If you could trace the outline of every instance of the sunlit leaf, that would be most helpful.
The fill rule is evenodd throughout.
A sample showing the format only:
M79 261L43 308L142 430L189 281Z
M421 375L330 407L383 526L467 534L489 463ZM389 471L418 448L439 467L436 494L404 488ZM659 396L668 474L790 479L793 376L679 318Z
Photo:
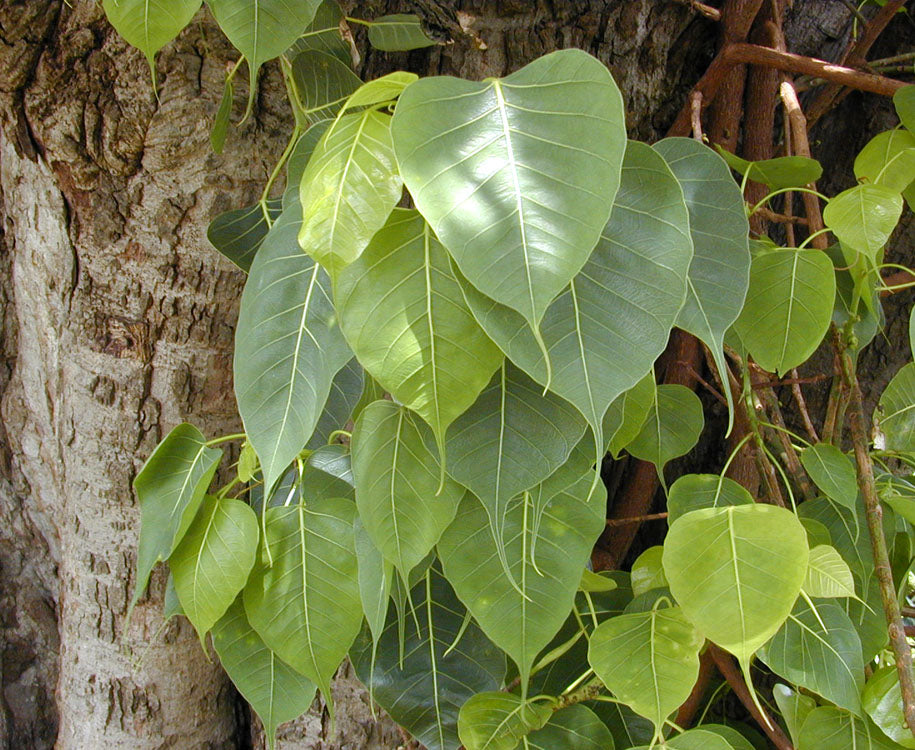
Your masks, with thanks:
M854 173L859 180L868 184L884 185L897 192L903 192L915 179L915 135L905 130L890 130L879 134L869 141L856 157L854 164Z
M707 731L702 728L695 728L674 736L666 741L666 747L675 750L734 750L733 746L722 736L713 732ZM632 750L649 750L647 746L641 746Z
M864 688L861 698L864 708L868 715L884 734L904 748L915 748L915 738L906 723L902 709L903 703L896 665L888 665L874 672Z
M287 209L290 204L300 202L300 184L305 170L317 145L332 122L330 119L312 124L299 139L294 146L286 165L286 186L282 198L282 208Z
M858 492L856 471L850 459L833 445L828 443L819 443L803 450L800 454L800 460L812 480L825 495L848 508L854 509Z
M808 564L808 568L803 588L804 592L812 597L826 598L851 597L855 596L853 575L848 565L834 547L827 545L818 545L811 548Z
M868 719L860 719L845 711L831 706L823 706L815 709L809 713L800 729L796 750L823 750L827 748L852 748L856 750L898 750L899 746L887 737Z
M827 226L842 242L874 259L879 251L885 245L896 226L902 212L902 199L899 193L884 185L863 184L849 189L832 198L823 211L823 219Z
M642 428L636 438L626 446L626 450L635 457L654 463L658 470L659 475L663 476L663 468L671 460L689 452L697 443L704 424L704 417L701 402L693 391L681 385L662 384L658 386L655 401Z
M905 452L915 451L915 364L909 363L899 370L886 387L880 398L878 408L877 425L885 439L886 450Z
M358 568L358 579L362 606L373 644L377 644L383 632L390 599L391 588L393 580L393 565L384 558L367 533L361 519L357 517L354 524L354 539Z
M427 36L423 29L419 18L413 14L394 14L376 18L368 23L368 38L371 45L377 49L384 51L406 51L436 45L435 41Z
M818 180L822 176L823 168L816 160L801 156L786 156L757 161L748 161L733 154L716 144L716 149L730 167L742 175L749 175L749 179L766 185L774 190L793 187L802 187Z
M510 693L487 692L475 695L467 701L461 709L458 721L458 730L460 739L466 750L514 750L521 739L532 731L543 727L552 716L552 709L546 704L529 701Z
M656 397L655 391L656 387L653 372L649 372L633 387L613 401L603 417L603 433L608 446L608 452L617 459L622 450L638 435L648 416Z
M893 102L898 116L903 126L907 128L910 132L915 133L915 86L909 85L896 91L893 96Z
M787 727L791 738L795 745L798 743L800 729L809 714L816 706L815 701L810 697L792 689L778 682L773 688L773 695Z
M667 586L667 582L662 565L663 546L658 545L650 547L640 554L632 564L631 573L631 584L633 595L637 597L648 591L657 588L663 588Z
M667 503L669 525L688 512L701 509L754 504L753 498L745 488L734 480L722 475L712 474L686 474L677 479L670 488Z

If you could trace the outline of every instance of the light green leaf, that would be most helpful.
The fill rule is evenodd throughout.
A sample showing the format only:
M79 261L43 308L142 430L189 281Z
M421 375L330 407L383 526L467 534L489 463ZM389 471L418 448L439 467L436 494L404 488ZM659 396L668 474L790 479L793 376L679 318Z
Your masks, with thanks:
M826 598L847 597L855 598L854 580L852 572L847 564L836 549L829 545L818 545L810 549L807 574L803 586L804 592L812 597Z
M849 458L833 445L828 443L819 443L803 450L800 454L801 463L817 487L827 496L846 507L854 509L858 492L856 471Z
M781 683L777 683L773 688L773 695L787 727L792 741L796 746L798 742L800 729L810 712L817 707L813 698L796 691Z
M461 706L476 694L497 691L501 687L506 667L505 655L488 640L475 622L465 622L466 611L437 566L433 566L413 589L410 598L414 605L416 618L407 617L403 642L396 609L393 605L387 609L387 619L372 667L372 641L364 629L349 653L357 675L372 692L379 705L429 750L456 750L460 744L458 736L458 717Z
M587 569L582 570L582 575L578 590L591 593L611 591L618 588L618 583L612 578L592 571Z
M168 559L184 535L194 518L222 457L222 450L206 446L206 438L192 425L185 423L177 426L159 443L134 480L133 486L141 506L142 511L137 557L137 572L134 593L130 606L131 610L145 590L151 572L156 563Z
M629 453L637 458L654 463L662 480L664 466L671 460L687 453L696 445L704 425L703 409L700 401L693 391L681 385L662 384L657 387L655 401L641 430L635 439L626 446Z
M854 172L859 181L869 184L884 185L897 192L903 192L915 179L915 135L905 130L891 130L880 133L868 142L855 158Z
M299 98L293 103L298 117L311 124L336 117L348 97L362 85L362 80L355 74L347 63L330 53L314 50L308 50L296 54L291 63L292 80Z
M640 554L638 558L633 562L631 570L631 584L633 595L637 597L653 589L663 588L667 586L667 581L663 571L662 562L663 547L658 545L650 547Z
M245 57L249 69L250 83L248 111L252 109L256 88L257 74L263 63L280 55L288 49L312 22L321 0L207 0L209 7L222 31L239 52Z
M847 712L835 707L830 706L817 708L810 712L801 727L797 744L797 750L823 750L827 748L863 750L899 750L899 745L889 740L873 722L868 719L860 719Z
M333 718L330 681L361 628L362 612L358 581L353 526L356 509L351 501L336 498L310 501L306 504L269 508L266 512L266 537L262 543L261 559L257 562L244 591L244 604L248 620L264 641L282 659L318 686ZM266 556L267 549L272 560L271 566Z
M864 688L861 698L864 708L868 715L884 734L903 748L915 748L915 739L906 723L902 709L903 703L896 665L889 665L875 671Z
M701 731L718 735L727 741L733 750L755 750L753 743L737 730L730 726L719 724L707 724L705 723L701 725Z
M259 536L257 518L249 506L240 500L208 496L179 544L169 558L169 566L174 578L175 588L184 613L194 626L203 643L206 634L225 613L244 586L255 561Z
M832 198L823 211L823 218L827 227L833 231L840 241L857 250L865 253L872 262L888 240L896 226L902 212L902 199L899 193L884 185L863 184L849 189Z
M312 436L328 398L334 376L353 357L336 323L328 277L321 267L299 249L296 240L299 223L299 206L294 204L286 209L271 229L253 263L242 297L236 336L234 363L235 393L247 435L257 452L264 475L266 489L272 488Z
M817 160L801 156L789 156L757 161L749 161L741 158L716 144L716 149L728 165L740 174L745 176L749 171L749 179L765 184L773 190L795 187L802 187L817 181L822 175L823 169Z
M234 99L234 87L231 78L227 77L225 82L223 95L210 132L211 149L218 154L222 152L226 137Z
M228 211L217 216L209 225L207 231L207 240L222 254L244 271L248 272L255 256L269 230L268 218L271 223L279 217L281 211L280 200L268 200L265 207L258 203L248 207Z
M308 710L314 698L315 685L293 669L269 649L247 620L242 598L238 598L213 629L213 643L222 665L237 689L261 719L270 749L274 748L276 728L279 724L293 720Z
M340 24L344 17L339 5L335 0L323 0L316 10L313 20L298 39L292 44L290 51L293 56L301 51L314 50L331 54L350 66L354 65L354 54L358 55L348 42L342 37Z
M436 456L426 447L421 432L407 409L385 399L369 404L360 415L353 432L352 449L357 508L368 535L382 555L395 566L404 581L408 580L410 573L430 552L454 517L465 489L448 479L440 489L440 465Z
M915 525L915 484L913 484L913 477L902 477L889 474L877 475L876 485L881 501L890 507L910 524Z
M360 597L365 618L369 628L373 645L377 645L384 629L393 578L393 565L385 559L369 537L361 520L357 517L354 524L355 551L357 556Z
M653 371L646 374L635 386L616 398L611 404L603 418L603 433L608 445L608 452L617 459L622 450L637 436L648 417L652 405L656 399L654 375Z
M614 750L615 746L613 738L608 729L593 711L585 705L578 703L556 711L542 728L534 731L527 736L527 747L533 750Z
M471 284L492 299L519 312L535 332L552 300L567 286L588 259L608 219L617 189L626 141L622 97L605 65L581 50L567 49L541 57L508 77L477 82L448 77L432 77L419 80L404 91L398 103L393 124L395 148L406 185L416 203Z
M364 373L356 358L354 357L338 371L332 380L330 390L324 409L319 417L314 432L305 447L309 450L315 450L327 444L333 432L344 429L361 397L364 383Z
M902 88L896 91L893 96L893 102L898 116L903 126L911 132L915 133L915 86L910 85Z
M878 406L877 427L883 433L886 449L891 451L908 452L915 451L915 364L909 363L899 370L886 387L880 398Z
M300 194L303 212L303 221L298 236L301 247L334 274L358 258L374 234L382 228L402 194L402 181L397 169L391 142L390 115L369 108L361 113L344 115L328 128L317 145L302 177Z
M203 0L103 0L103 8L110 23L127 42L143 52L149 64L154 89L156 85L155 54L166 44L175 38L188 24L201 6Z
M642 143L628 143L620 187L612 213L598 243L581 272L548 308L540 328L553 368L550 389L577 407L588 421L597 436L598 453L605 441L602 424L609 407L622 393L639 385L666 344L672 324L682 304L692 245L688 235L688 217L680 187L663 160ZM471 309L492 339L502 347L511 360L541 385L546 385L550 374L533 334L520 314L487 298L465 280L461 285Z
M395 71L379 78L366 82L355 92L349 98L344 107L343 111L358 106L370 106L389 102L398 98L409 85L418 80L418 76L414 73L403 71Z
M701 728L695 728L670 738L663 747L675 750L734 750L734 748L725 738L718 734ZM648 746L641 746L632 750L649 750Z
M910 312L909 323L909 334L910 352L915 358L915 308L914 306Z
M823 545L827 545L831 546L831 537L828 528L821 522L812 518L801 517L800 519L805 528L807 535L809 548L812 549L817 546Z
M525 700L515 694L499 692L488 692L478 694L469 699L461 708L458 721L458 731L460 739L466 750L514 750L521 739L532 731L543 727L552 716L552 709L548 705Z
M737 318L743 306L749 283L750 256L748 244L749 229L743 197L723 160L709 148L690 138L669 138L661 141L653 147L668 163L681 185L688 208L694 253L689 272L689 282L686 301L677 318L676 325L696 336L708 346L723 381L727 380L723 348L725 333ZM729 408L729 430L732 423L734 409L730 388L725 390Z
M835 277L832 262L822 251L810 249L778 249L753 258L746 303L735 327L743 343L759 365L767 371L782 374L807 360L820 344L831 322L835 299Z
M417 211L397 208L359 259L339 274L334 290L342 329L363 367L400 402L419 414L431 427L441 454L447 427L477 399L503 357L474 320L454 279L446 252Z
M282 199L282 208L286 209L293 203L300 203L300 184L305 170L317 145L332 122L330 119L312 124L298 140L293 148L286 165L286 184Z
M445 532L438 546L445 573L455 590L489 638L516 662L524 684L536 657L561 627L571 609L580 578L594 543L604 528L606 492L601 483L592 490L592 474L590 470L576 482L544 502L538 520L536 507L527 492L509 503L504 517L503 540L511 578L506 575L500 562L485 508L471 493L466 494L454 522Z
M589 661L596 674L612 693L636 712L652 721L659 737L665 721L689 696L699 674L699 655L704 639L684 616L679 606L665 609L654 609L645 613L621 615L602 622L592 633L589 643Z
M771 640L760 652L760 657L774 672L793 683L809 689L839 706L857 714L861 713L860 693L864 683L864 664L862 658L861 643L853 624L841 607L832 601L816 600L814 610L808 601L799 600L789 618Z
M418 16L411 14L394 14L377 18L367 23L368 27L368 38L371 45L377 49L384 51L406 51L436 45L435 41L429 38L423 29Z
M686 474L677 479L670 488L667 501L668 525L687 513L704 508L715 508L727 506L750 505L754 503L753 498L745 488L735 481L723 475L711 474Z

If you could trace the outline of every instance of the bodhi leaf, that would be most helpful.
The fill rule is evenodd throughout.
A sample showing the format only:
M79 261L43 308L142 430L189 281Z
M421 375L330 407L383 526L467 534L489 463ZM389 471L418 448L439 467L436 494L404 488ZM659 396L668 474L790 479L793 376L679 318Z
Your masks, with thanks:
M362 610L358 583L353 524L356 510L349 500L333 498L267 509L261 555L244 590L244 604L248 620L264 641L277 655L318 686L333 718L330 680L361 628Z
M823 168L816 160L801 156L789 156L757 161L749 161L741 158L716 144L716 149L730 167L742 175L749 175L749 179L765 184L773 190L795 187L801 187L817 181L822 176Z
M621 451L637 436L648 417L652 405L656 399L654 375L653 371L646 374L636 385L613 401L605 414L603 420L603 433L608 446L608 451L614 458L618 458Z
M306 50L314 50L333 55L347 65L353 65L355 52L341 34L341 23L345 18L336 0L323 0L317 9L312 21L290 48L293 55Z
M792 742L798 743L800 729L810 712L817 707L813 698L796 691L781 683L777 683L773 688L773 696L788 729Z
M491 338L498 343L512 361L537 381L574 405L586 417L597 439L597 453L604 451L603 419L610 406L621 394L640 385L669 338L670 329L682 304L692 248L688 233L689 218L679 185L665 162L646 145L631 141L627 147L620 185L612 213L598 243L581 272L548 308L540 328L552 363L552 379L536 340L520 314L484 296L465 280L462 285L468 304Z
M364 382L364 373L356 358L354 357L338 371L332 380L329 394L324 408L317 422L314 432L305 447L309 450L315 450L327 444L334 432L343 429L349 421L362 394Z
M151 572L157 561L167 560L184 535L194 518L222 457L222 450L207 446L205 437L192 425L185 423L177 426L159 443L134 480L133 485L141 506L142 513L137 556L137 575L134 593L130 606L131 610L145 590Z
M341 116L347 109L359 106L369 106L392 102L400 96L407 87L418 79L417 74L404 71L395 71L379 78L366 82L355 92L349 98L341 111Z
M864 688L861 698L866 713L885 735L904 748L915 748L915 739L906 723L902 709L903 703L896 665L888 665L874 672Z
M252 509L244 502L230 498L207 497L185 535L169 558L169 566L174 578L175 588L184 613L194 626L203 642L206 634L223 615L242 589L255 562L259 536L257 518Z
M905 130L892 130L877 134L859 153L854 161L854 172L859 181L869 184L884 185L897 192L903 192L915 179L915 135Z
M626 144L622 97L605 65L581 50L567 49L541 57L508 77L475 82L449 77L430 77L419 80L403 92L396 109L393 128L396 153L406 185L415 202L470 283L488 297L519 312L536 335L547 307L584 265L610 215Z
M423 29L418 16L411 14L394 14L380 17L366 23L368 27L368 37L370 44L378 50L387 51L405 51L433 46L437 43L428 37Z
M411 572L430 552L454 517L465 489L449 479L440 487L440 467L438 459L426 446L419 428L406 408L383 399L368 405L360 415L353 432L352 443L353 468L356 490L356 504L367 533L379 551L397 568L402 580L407 581Z
M808 563L808 568L803 588L804 592L809 596L822 598L855 597L854 580L852 572L847 564L836 549L829 545L818 545L811 548Z
M246 432L259 457L267 490L271 489L312 436L327 401L335 374L353 357L337 325L331 297L330 281L321 267L299 249L296 239L299 222L299 206L294 204L287 208L271 229L254 261L242 297L236 336L234 363L235 393Z
M845 711L831 706L823 706L815 709L809 713L800 729L796 750L823 750L827 748L852 748L856 750L899 750L899 745L892 741L868 718L860 719Z
M502 359L499 349L488 339L467 308L448 261L447 254L417 210L397 209L370 243L360 258L340 273L335 286L335 296L343 332L363 366L383 388L429 423L444 461L444 434L449 425L476 400Z
M274 748L276 728L279 724L293 720L308 710L314 698L315 685L293 669L269 649L247 620L242 599L240 595L213 629L213 643L221 664L238 690L263 722L269 748Z
M358 576L361 602L373 645L377 645L384 629L393 579L393 565L385 560L368 535L360 518L357 517L354 524L354 540L358 566Z
M690 138L667 138L652 146L667 162L680 183L689 212L689 224L694 251L690 267L686 301L677 318L676 325L698 337L710 350L723 381L727 380L723 348L725 333L738 317L743 306L749 282L750 258L748 239L749 229L743 197L723 160L709 148ZM725 388L729 409L729 430L733 420L734 407L730 388Z
M753 497L742 485L724 475L708 474L686 474L677 479L670 488L667 502L668 516L668 524L672 524L680 517L691 511L706 508L715 508L727 506L750 505L754 503Z
M286 167L287 180L282 199L282 208L287 209L291 203L300 203L300 183L305 170L317 145L332 122L330 119L312 124L297 141L289 157Z
M514 694L501 692L488 692L478 694L469 699L461 708L458 721L458 732L461 741L466 750L515 750L520 740L532 731L542 728L552 716L552 708L548 705L526 700Z
M222 152L227 134L234 98L234 86L232 82L232 78L227 76L224 86L224 90L222 98L210 132L211 149L218 154Z
M704 425L704 418L701 402L692 390L681 385L662 384L657 387L655 401L641 430L634 440L625 447L629 453L637 458L655 463L659 476L663 480L663 468L670 460L686 454L696 445Z
M754 744L742 734L731 726L720 724L701 724L701 731L718 735L727 741L733 750L755 750Z
M527 747L533 750L604 750L615 750L614 739L606 726L590 708L580 703L561 709L553 713L549 720L541 729L531 732L526 739Z
M336 117L347 98L362 85L362 81L347 64L332 54L315 50L309 50L298 53L291 63L292 79L298 94L298 100L295 104L298 113L307 123L316 123L323 120ZM304 109L299 110L299 103Z
M883 434L885 441L885 448L890 451L909 452L915 451L915 364L909 363L902 367L887 385L880 398L878 406L879 412L877 427Z
M831 199L823 212L823 218L825 223L841 242L867 255L873 261L886 243L896 226L901 214L903 202L899 193L884 185L864 184L848 189Z
M457 731L460 707L475 694L498 691L505 674L505 657L486 637L475 622L465 622L466 611L437 567L433 566L414 588L410 595L416 617L407 617L404 638L401 645L399 619L394 604L387 608L387 618L372 667L372 641L364 629L349 652L357 676L370 689L377 703L429 750L456 750L460 744Z
M806 361L819 345L828 330L834 306L836 285L832 261L820 250L790 248L774 250L757 256L753 259L746 302L735 327L743 343L756 361L763 369L780 375Z
M271 223L279 217L281 211L280 200L267 200L266 208L259 203L245 208L231 210L216 217L210 224L207 230L207 239L218 251L244 271L248 272L255 256L269 230L268 218Z
M175 616L184 614L175 588L174 579L173 575L169 573L166 586L163 603L163 612L162 610L163 619L167 622Z
M662 565L663 546L658 545L645 549L633 563L631 570L631 585L634 598L638 597L652 589L665 588L667 584Z
M801 463L814 483L825 495L848 508L855 509L858 491L856 471L849 458L833 445L828 443L819 443L800 452Z
M915 85L909 85L903 87L895 92L893 96L893 102L898 116L903 126L910 132L915 133Z
M588 659L595 673L614 696L625 703L637 713L653 721L658 738L667 717L688 698L699 674L699 651L705 640L684 616L679 606L665 609L657 608L645 613L625 614L605 620L595 629L590 638Z

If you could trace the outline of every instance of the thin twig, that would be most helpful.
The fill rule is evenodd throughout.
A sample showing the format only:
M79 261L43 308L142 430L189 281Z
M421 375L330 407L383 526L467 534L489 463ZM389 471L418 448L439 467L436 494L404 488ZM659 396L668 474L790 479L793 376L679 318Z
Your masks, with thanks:
M629 524L639 524L648 521L665 519L669 516L667 512L658 512L660 513L648 514L636 517L626 518L614 518L606 520L606 526L621 526Z
M801 387L800 380L796 368L791 370L793 382L791 384L792 392L806 430L814 443L820 442L818 435L810 417L806 402Z
M697 12L710 20L717 22L721 20L721 13L718 9L701 2L698 0L678 0L676 1L682 4L687 5Z
M701 142L703 140L701 115L702 107L702 92L697 90L692 92L690 95L692 115L691 120L692 135L694 139Z

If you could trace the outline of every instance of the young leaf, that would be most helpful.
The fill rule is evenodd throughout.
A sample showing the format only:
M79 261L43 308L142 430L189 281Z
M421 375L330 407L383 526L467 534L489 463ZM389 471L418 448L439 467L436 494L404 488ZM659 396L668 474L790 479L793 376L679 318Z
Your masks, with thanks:
M194 626L203 643L206 634L225 613L244 586L255 560L259 535L257 517L246 503L232 498L219 499L210 496L205 498L201 507L185 535L169 558L169 566L174 578L175 588L184 613Z
M454 517L465 489L449 479L440 487L440 466L437 457L426 447L421 432L406 408L385 399L369 405L361 414L354 429L352 441L353 470L356 486L356 501L359 514L368 535L385 559L393 563L404 581L408 580L411 572L430 552Z
M435 40L429 38L424 31L418 17L413 14L394 14L377 18L368 23L368 37L370 44L378 50L387 51L406 51L436 45Z
M315 450L327 444L333 431L344 429L361 397L364 384L364 372L354 356L334 375L326 404L317 422L314 432L305 447L309 450Z
M618 458L621 451L637 436L648 417L652 405L656 397L656 387L653 371L648 373L633 387L613 401L603 417L603 433L608 445L608 451L614 458Z
M258 203L248 207L228 211L217 216L210 224L207 230L207 239L219 252L244 271L248 272L255 256L270 228L268 221L272 223L278 218L281 212L280 200L268 200L265 207Z
M235 389L238 406L249 440L256 449L264 475L265 488L269 491L310 439L326 404L335 374L353 357L336 323L328 277L321 267L299 249L296 239L300 219L298 205L294 204L284 211L271 229L255 259L242 297L236 336L234 364Z
M653 609L647 613L621 615L602 622L594 631L589 642L589 661L596 674L611 692L635 711L653 722L658 737L668 716L684 702L690 693L699 673L699 651L705 640L684 616L679 607Z
M374 234L382 228L402 194L402 181L397 168L391 143L390 116L371 108L360 113L344 115L328 128L317 145L303 175L300 188L303 221L298 236L301 247L334 274L358 258Z
M222 450L206 446L206 438L192 425L185 423L177 426L159 443L134 480L133 485L141 506L142 513L137 556L137 575L134 593L130 606L131 610L145 590L151 572L156 562L166 560L181 540L194 518L222 457Z
M267 645L282 659L318 686L333 716L330 680L360 630L362 617L353 532L355 507L349 500L335 499L312 500L306 504L269 508L266 512L266 535L263 541L261 555L244 590L244 605L248 620ZM267 548L273 565L267 561Z
M789 156L757 161L749 161L741 158L716 144L716 149L730 167L742 175L749 175L749 179L762 183L774 190L795 187L802 187L818 180L822 176L823 168L816 160L801 156Z
M915 133L915 86L910 85L902 88L896 91L893 96L893 102L898 116L903 126L910 132Z
M316 50L308 50L296 54L291 63L292 79L298 94L296 105L301 104L305 110L297 110L299 115L308 123L315 123L336 117L348 97L362 85L361 79L355 75L349 65L332 54Z
M852 748L856 750L899 750L899 745L893 742L869 719L860 719L845 711L831 706L822 706L810 712L800 729L796 750L823 750L827 748Z
M527 748L534 750L614 750L614 742L609 730L593 711L585 705L578 703L556 711L542 728L531 732L526 739Z
M723 736L711 731L707 731L703 728L695 728L675 736L666 741L666 748L673 750L736 750ZM641 746L632 750L649 750L648 746Z
M832 262L822 251L809 249L775 249L753 259L746 302L735 327L743 343L759 365L767 371L782 374L807 360L820 344L831 322L835 298L835 277Z
M447 254L417 210L396 209L360 258L340 273L334 289L341 327L363 366L399 402L417 412L432 428L438 447L442 448L447 427L474 402L500 363L501 354L474 320L452 275Z
M350 108L361 106L371 106L393 101L398 98L409 85L418 80L418 76L414 73L403 71L395 71L379 78L366 82L355 92L349 98L344 107L343 112Z
M667 582L662 565L663 546L658 545L645 549L633 563L631 570L631 584L633 595L637 598L650 590L667 587Z
M689 452L697 443L704 424L704 417L701 403L696 395L689 389L683 386L662 384L657 388L656 399L641 430L635 439L625 447L634 457L654 463L660 475L663 479L663 468L671 460Z
M801 463L815 484L826 496L851 509L855 509L858 492L856 470L847 456L834 446L828 443L819 443L803 450L800 454Z
M835 548L829 545L818 545L810 549L807 574L803 586L803 590L808 596L822 598L855 597L854 580L853 575L848 565Z
M226 137L234 98L234 87L231 79L227 77L225 82L223 95L210 133L211 149L218 154L222 152Z
M213 628L213 643L221 664L238 690L263 722L269 750L274 748L276 728L279 724L293 720L309 709L315 694L315 685L280 659L263 641L247 620L241 595Z
M792 741L796 746L798 742L800 729L809 714L816 706L815 701L810 697L792 689L778 682L773 688L773 695L787 727Z
M864 253L873 260L886 243L896 226L902 212L902 199L899 193L884 185L864 184L848 189L831 199L823 212L823 218L827 227L834 232L838 239L852 248Z
M626 143L622 97L605 65L581 50L569 49L543 56L508 77L477 82L448 77L423 78L406 89L398 102L393 125L395 148L405 183L415 202L470 283L486 295L519 312L536 333L547 307L584 265L610 215Z
M866 713L885 735L904 748L915 748L915 739L907 725L901 708L903 704L897 669L896 665L888 665L874 672L864 688L861 698Z
M669 525L687 513L704 508L715 508L727 506L750 505L754 503L752 496L742 485L724 475L710 474L686 474L677 479L670 488L667 503Z
M915 451L915 364L910 363L902 367L887 385L880 398L878 408L877 427L883 433L885 440L885 448L890 451L909 452Z
M358 565L358 576L361 602L373 646L377 646L383 632L389 603L394 570L393 565L384 558L367 533L361 519L357 517L354 524L355 549Z
M903 192L915 179L915 135L905 130L892 130L877 134L859 153L854 161L854 172L859 181L869 184L884 185L897 192Z
M466 750L515 750L520 740L532 731L539 729L545 725L552 715L552 710L549 705L526 700L514 694L501 692L489 692L475 695L464 704L460 711L458 722L458 732L461 741Z
M313 20L295 42L291 46L290 51L293 56L303 51L313 50L330 54L351 67L354 63L354 54L358 59L358 54L344 38L341 33L341 22L345 18L336 0L323 0L316 10Z
M476 694L497 691L501 686L506 666L504 654L492 645L474 621L465 622L466 611L437 567L433 566L413 589L410 596L416 617L407 617L403 642L396 607L387 607L387 618L372 666L372 640L365 628L349 652L357 676L369 689L380 706L429 750L455 750L460 744L458 737L458 717L461 706Z

